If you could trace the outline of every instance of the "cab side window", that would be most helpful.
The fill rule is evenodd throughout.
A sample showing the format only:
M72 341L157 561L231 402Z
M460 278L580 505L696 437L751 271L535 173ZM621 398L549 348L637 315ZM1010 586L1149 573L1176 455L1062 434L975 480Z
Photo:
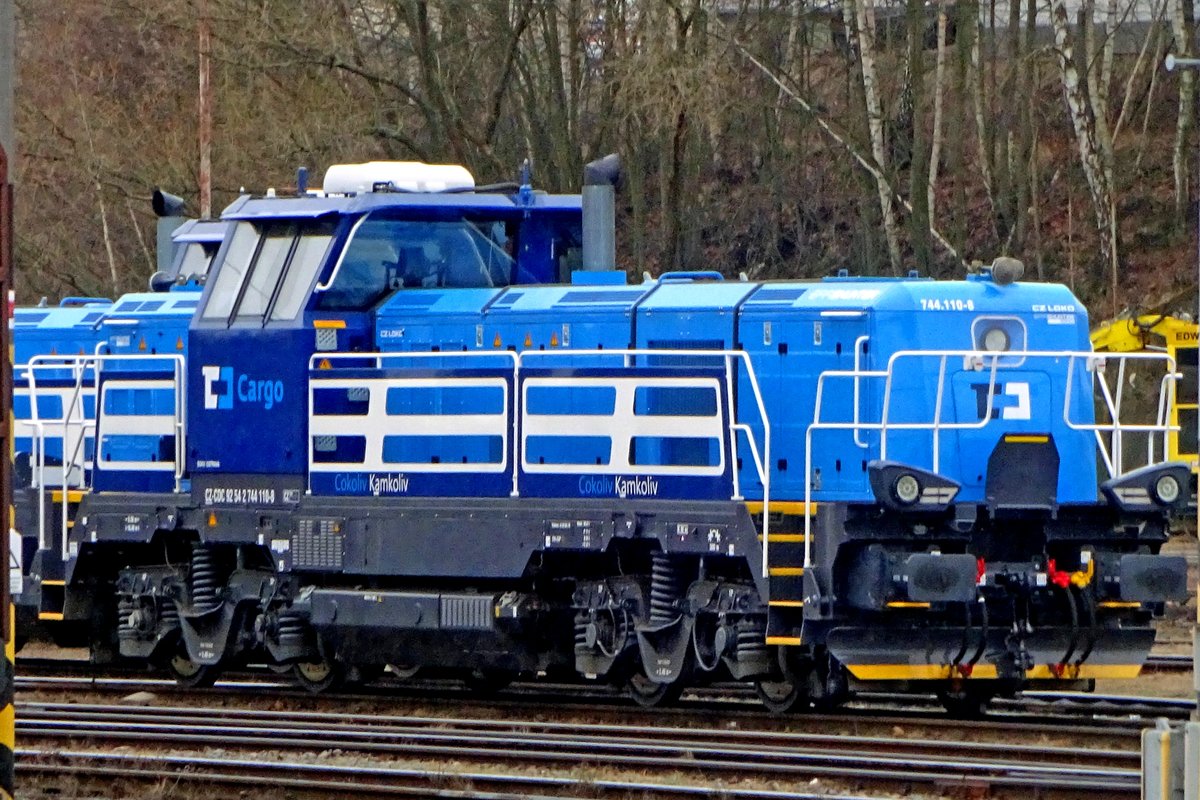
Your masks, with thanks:
M258 248L259 232L256 226L249 222L239 222L233 232L215 280L210 285L209 294L202 317L209 320L228 319L234 307L244 279L249 270Z
M261 226L247 221L238 223L232 235L223 260L211 285L202 318L208 320L262 321L269 319L279 321L295 319L301 309L333 239L334 223L321 221L298 223L290 221L276 221Z

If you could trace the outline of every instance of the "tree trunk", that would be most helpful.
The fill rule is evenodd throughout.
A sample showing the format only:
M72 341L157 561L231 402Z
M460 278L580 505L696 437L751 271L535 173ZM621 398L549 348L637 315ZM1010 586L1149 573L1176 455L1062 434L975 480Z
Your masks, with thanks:
M934 115L931 141L927 191L927 202L928 214L931 225L936 225L936 195L943 134L943 105L945 86L945 68L948 19L946 8L946 0L939 0L937 24L937 50L934 89Z
M1192 70L1184 69L1179 71L1179 93L1176 132L1173 155L1176 224L1181 230L1187 223L1186 219L1189 200L1189 174L1190 156L1189 135L1194 113L1194 74ZM1172 24L1176 55L1182 58L1191 57L1191 25L1186 13L1184 0L1172 0Z
M976 30L971 42L970 61L970 73L971 96L978 147L978 166L991 213L991 225L993 234L998 238L999 234L997 226L998 215L991 164L991 156L988 131L989 127L985 116L984 101L984 84L983 71L980 63L982 28L977 21L971 21Z
M1116 255L1115 227L1111 218L1112 204L1111 191L1106 175L1085 88L1076 66L1065 0L1054 0L1052 12L1056 47L1065 96L1079 155L1080 164L1088 186L1100 239L1102 260L1105 265L1115 263Z
M878 170L876 182L883 225L887 243L889 259L893 274L899 275L901 270L901 258L897 225L890 187L886 177L890 172L876 75L875 60L874 11L873 0L852 0L843 6L848 29L854 28L858 48L868 125L873 154ZM852 4L855 18L850 18Z
M906 79L909 102L907 129L910 135L909 200L911 208L909 234L915 263L922 270L928 271L930 257L930 245L929 240L930 218L927 187L928 155L923 117L924 109L924 0L908 0L908 46Z

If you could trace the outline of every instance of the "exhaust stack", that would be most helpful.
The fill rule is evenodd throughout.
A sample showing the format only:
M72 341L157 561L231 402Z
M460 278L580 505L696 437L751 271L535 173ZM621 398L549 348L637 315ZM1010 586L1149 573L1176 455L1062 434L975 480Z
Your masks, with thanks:
M615 190L621 174L620 157L614 153L591 162L585 166L582 194L583 239L582 244L582 265L584 271L607 271L616 269L615 244Z

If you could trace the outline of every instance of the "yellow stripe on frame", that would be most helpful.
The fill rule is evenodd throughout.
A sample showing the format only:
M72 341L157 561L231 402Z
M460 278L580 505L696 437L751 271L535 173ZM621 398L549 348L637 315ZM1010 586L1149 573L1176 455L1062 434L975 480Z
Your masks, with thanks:
M802 501L770 501L770 512L796 516L805 516L817 513L818 503L807 504ZM761 514L763 510L763 501L747 501L745 505L751 514Z
M893 601L886 604L888 608L915 609L928 609L932 605L928 602L904 601Z
M782 577L789 577L802 576L804 573L804 567L771 567L768 571L769 576Z
M1026 672L1026 678L1031 680L1042 679L1053 680L1064 679L1068 680L1087 679L1130 679L1138 677L1142 669L1140 665L1134 664L1085 664L1077 666L1069 665L1063 666L1056 674L1055 665L1042 664L1036 665Z
M65 580L57 579L44 579L40 582L45 586L65 586Z
M83 498L85 492L81 490L68 490L67 495L67 501L70 503L79 503ZM63 503L63 492L60 488L52 491L52 501L56 503Z
M998 677L996 666L992 664L975 664L968 675L963 675L958 668L949 665L927 664L923 665L903 664L857 664L846 666L853 676L861 680L947 680L952 678L993 679Z
M808 537L804 534L776 533L769 533L770 543L802 543L806 541ZM761 543L763 540L763 535L759 534L757 538Z
M769 645L802 645L802 637L774 636L767 636L764 642Z
M767 604L771 607L803 608L805 604L805 600L770 600Z
M1006 435L1003 440L1007 443L1024 443L1043 444L1049 441L1048 435Z
M11 752L15 747L14 724L15 719L14 706L10 704L0 709L0 745L7 747Z
M1135 601L1102 601L1097 604L1098 607L1114 609L1119 608L1140 608L1142 603Z
M39 612L38 617L39 620L60 621L64 619L64 614L60 612Z
M327 320L313 320L313 327L319 329L346 329L346 324L345 320L329 319Z

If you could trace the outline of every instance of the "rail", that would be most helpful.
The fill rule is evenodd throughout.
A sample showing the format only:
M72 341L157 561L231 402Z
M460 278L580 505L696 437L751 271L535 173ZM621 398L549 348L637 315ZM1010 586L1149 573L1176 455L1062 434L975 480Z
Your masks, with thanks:
M854 370L827 370L817 378L813 421L805 433L805 504L811 508L813 485L813 434L825 430L849 430L858 444L862 430L879 433L879 459L887 460L888 436L901 431L930 431L932 440L932 468L936 474L940 469L942 432L978 430L992 424L997 377L1004 370L1029 370L1027 360L1066 361L1066 386L1061 417L1068 429L1093 433L1110 478L1124 474L1124 434L1145 434L1148 442L1147 466L1155 463L1155 437L1161 434L1164 457L1168 452L1168 436L1179 428L1169 423L1168 413L1179 376L1174 359L1167 354L1139 352L1101 355L1090 351L1007 351L1001 354L976 350L901 350L890 355L886 370L860 369L857 344ZM896 422L891 419L893 393L899 364L923 359L938 360L938 375L931 421ZM1126 424L1120 420L1126 361L1165 361L1166 371L1160 382L1157 416L1153 424ZM979 421L955 422L942 419L948 368L952 361L960 361L962 372L987 372L986 405ZM1098 390L1109 418L1109 423L1072 419L1076 362L1083 362L1083 369L1092 376L1093 396ZM853 380L854 414L851 422L836 422L821 419L827 382L839 379ZM884 380L879 422L862 421L859 414L860 382L864 380ZM805 516L805 567L812 566L811 517ZM1106 379L1108 363L1118 361L1116 394ZM1094 407L1088 403L1088 414L1094 419Z

